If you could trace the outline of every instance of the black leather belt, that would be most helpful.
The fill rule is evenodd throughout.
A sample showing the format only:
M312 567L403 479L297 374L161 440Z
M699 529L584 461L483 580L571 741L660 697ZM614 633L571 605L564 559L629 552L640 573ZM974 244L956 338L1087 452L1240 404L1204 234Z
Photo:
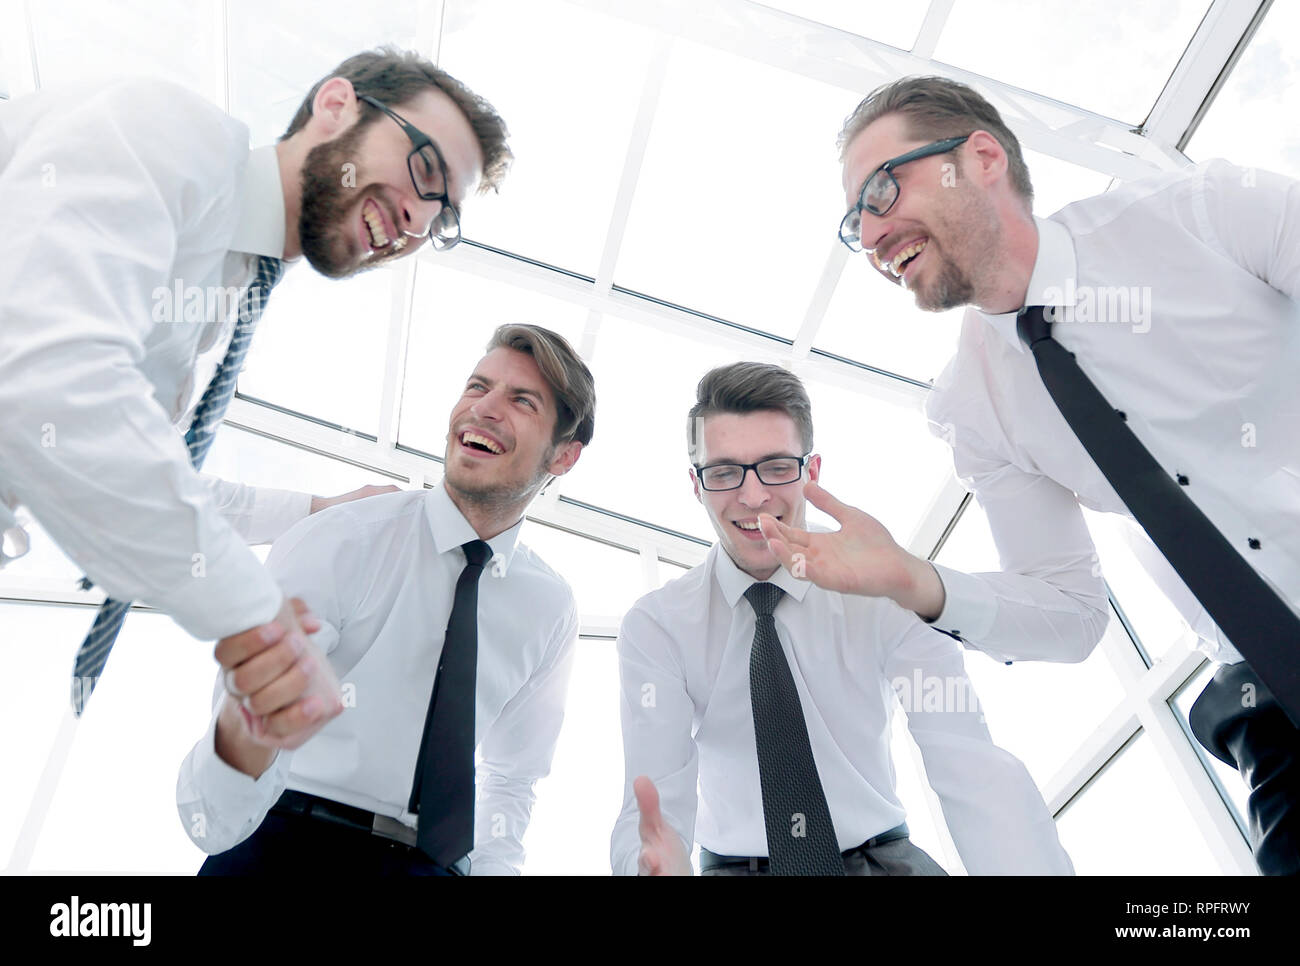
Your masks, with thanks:
M741 865L748 865L751 871L766 871L768 866L768 857L748 857L719 855L701 847L700 854L700 863L701 871L707 871L717 868ZM846 859L855 853L894 841L909 837L909 831L905 822L898 826L872 837L861 844L842 853Z
M293 790L286 790L270 811L329 822L356 830L363 831L417 851L417 830L393 818L324 798ZM468 855L446 868L457 875L469 875L470 862Z

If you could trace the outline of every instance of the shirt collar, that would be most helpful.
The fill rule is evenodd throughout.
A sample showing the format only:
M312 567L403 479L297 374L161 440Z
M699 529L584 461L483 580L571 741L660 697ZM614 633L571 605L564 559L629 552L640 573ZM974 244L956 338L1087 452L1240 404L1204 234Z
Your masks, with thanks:
M229 244L229 250L280 258L284 256L286 230L284 194L281 180L277 153L274 145L267 145L250 151L245 167L241 193L239 221Z
M1062 224L1035 216L1034 220L1038 235L1038 248L1036 260L1027 288L1025 305L1074 306L1076 293L1077 266L1073 242L1068 230ZM989 314L976 309L979 315L1017 351L1025 351L1015 326L1020 310L999 314Z
M427 519L439 554L458 550L463 544L480 538L447 493L443 481L439 481L427 494L425 503ZM486 541L492 549L494 559L499 555L502 559L504 569L508 570L514 555L523 521L522 515L520 520L512 527Z
M756 582L754 578L740 569L722 547L720 543L715 543L710 552L714 575L728 605L734 609L747 589ZM793 577L784 567L780 567L767 581L782 589L788 595L801 603L811 585L808 581Z

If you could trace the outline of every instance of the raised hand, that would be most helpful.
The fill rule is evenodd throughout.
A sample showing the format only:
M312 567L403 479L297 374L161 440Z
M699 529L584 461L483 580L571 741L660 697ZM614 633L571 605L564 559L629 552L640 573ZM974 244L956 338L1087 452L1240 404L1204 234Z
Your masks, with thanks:
M639 776L633 786L640 816L639 827L641 846L638 868L640 875L693 875L693 870L686 849L679 835L663 817L660 809L658 792L653 783L647 776Z
M838 531L827 533L812 532L787 525L768 514L759 514L760 528L775 556L793 576L810 581L825 589L837 592L889 598L927 618L936 618L943 608L943 586L933 568L898 545L883 525L866 513L841 502L815 482L805 484L804 494L812 504L827 513L841 525Z

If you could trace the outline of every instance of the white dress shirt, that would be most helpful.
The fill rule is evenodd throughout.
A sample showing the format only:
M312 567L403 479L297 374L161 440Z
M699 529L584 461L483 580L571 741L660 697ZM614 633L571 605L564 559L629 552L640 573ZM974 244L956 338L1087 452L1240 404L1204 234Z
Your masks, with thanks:
M466 561L461 545L478 537L440 484L431 490L387 494L332 507L303 521L274 544L266 566L289 595L303 598L323 625L313 640L328 654L342 684L346 709L295 752L280 751L272 765L256 780L230 767L215 754L215 719L181 765L176 794L181 819L195 844L210 854L225 851L251 835L286 787L399 819L414 828L417 818L407 810L425 719L457 583ZM478 750L475 847L471 854L471 874L517 874L525 859L521 841L531 813L534 782L548 773L560 726L578 627L576 604L568 584L517 539L522 522L488 541L494 553L479 582L475 739ZM225 694L220 674L214 690L214 712L219 709Z
M992 742L965 671L959 646L889 600L828 592L779 569L770 580L786 592L774 611L777 634L798 691L813 754L841 851L903 823L905 812L897 797L890 749L891 721L897 687L934 789L963 862L971 874L1071 874L1072 868L1041 795L1021 762ZM626 771L624 804L611 838L611 862L615 874L636 874L639 854L638 811L631 784L642 773L656 783L664 816L690 851L692 841L722 855L763 856L768 854L749 685L749 660L757 618L742 594L754 582L715 544L702 564L638 601L623 620L618 641L622 687L621 708ZM944 711L922 697L952 694L951 707Z
M17 525L12 510L24 503L60 547L110 596L158 606L197 638L218 638L272 618L278 609L281 593L246 545L271 539L309 512L310 495L203 479L192 470L182 435L233 334L239 293L252 281L255 255L282 256L285 241L284 202L274 146L249 152L247 127L191 92L161 81L124 80L105 84L45 90L0 105L0 205L8 230L0 235L0 485L0 533ZM201 558L204 579L193 576Z
M1187 479L1186 493L1285 601L1300 602L1300 389L1300 183L1277 175L1216 160L1182 171L1134 181L1035 221L1040 243L1025 302L1063 307L1053 333L1161 465ZM1109 617L1095 551L1078 506L1128 515L1127 509L1078 441L1042 384L1033 356L1017 337L1015 312L991 316L971 308L966 314L956 355L937 381L926 406L932 430L953 445L957 475L975 492L988 517L1005 573L967 575L939 566L948 599L935 625L1002 659L1082 660L1100 637ZM1199 637L1207 654L1231 664L1242 659L1144 533L1135 547L1138 557Z

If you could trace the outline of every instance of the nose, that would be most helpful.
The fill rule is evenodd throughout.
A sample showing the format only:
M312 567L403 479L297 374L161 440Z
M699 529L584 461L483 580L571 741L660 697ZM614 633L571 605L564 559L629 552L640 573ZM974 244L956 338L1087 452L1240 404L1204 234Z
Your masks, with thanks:
M756 471L753 467L746 469L744 478L738 492L738 498L740 503L748 508L755 509L768 502L770 496L766 487L759 479Z
M888 217L888 213L884 216L877 216L864 209L860 213L860 219L859 236L863 249L868 252L874 252L880 244L892 231L892 224Z
M443 201L439 200L427 201L416 196L403 198L399 215L402 222L400 228L405 234L414 238L424 238L428 236L433 219L439 214L443 206Z
M504 392L497 389L493 389L474 400L470 407L471 414L478 419L488 421L499 421L502 417L502 411Z

